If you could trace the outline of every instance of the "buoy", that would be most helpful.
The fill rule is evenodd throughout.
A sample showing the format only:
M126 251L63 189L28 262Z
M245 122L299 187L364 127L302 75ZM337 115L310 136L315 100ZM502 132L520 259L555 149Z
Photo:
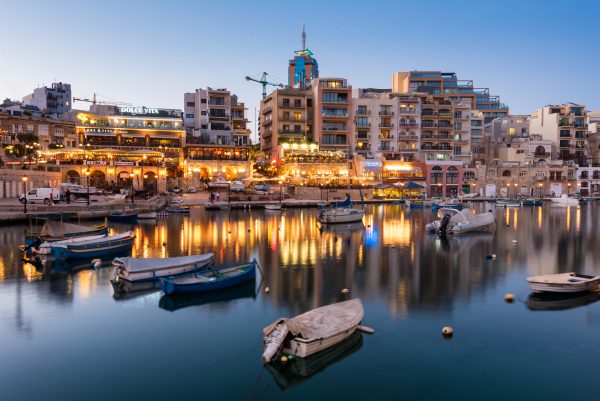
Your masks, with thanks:
M91 265L95 268L96 268L100 267L102 263L101 259L94 259L91 261Z
M294 355L289 354L287 357L289 361L293 360L294 359Z
M286 356L281 356L280 361L283 363L287 363L288 361L288 357Z
M514 295L510 293L508 293L504 295L504 300L508 303L512 303L514 300Z
M492 254L491 257L494 261L496 258L496 254Z
M371 227L370 223L368 226L367 224L367 228L370 228Z
M268 294L270 292L270 288L268 286L266 287L265 288L264 292Z
M517 244L519 242L516 240L512 240L513 245L514 244Z
M344 294L348 294L349 292L350 291L346 288L345 288L341 290L341 293Z
M230 231L229 229L228 234L231 234L231 230Z
M251 229L248 229L248 232L251 232Z
M167 244L165 240L162 244L162 246L166 246Z
M453 328L449 326L446 326L442 328L442 334L445 338L449 338L453 336L453 332L454 332Z

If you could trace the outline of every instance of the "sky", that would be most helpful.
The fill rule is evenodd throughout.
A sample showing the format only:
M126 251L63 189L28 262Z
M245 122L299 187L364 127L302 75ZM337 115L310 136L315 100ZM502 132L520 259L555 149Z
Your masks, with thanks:
M301 25L306 24L307 46L318 59L321 77L344 77L354 87L390 88L393 71L438 70L457 73L459 79L473 80L476 87L487 87L509 105L511 114L528 114L544 105L571 102L583 104L592 110L600 109L600 25L598 21L600 1L511 0L381 1L259 1L107 0L91 2L58 0L0 0L3 30L0 46L0 98L19 99L40 85L60 81L70 83L74 97L90 98L97 92L99 100L118 101L151 107L183 108L183 93L199 88L228 88L247 104L252 129L262 90L261 85L244 80L245 75L256 76L266 70L271 81L286 83L288 61L301 46ZM88 109L87 103L75 103L76 108Z

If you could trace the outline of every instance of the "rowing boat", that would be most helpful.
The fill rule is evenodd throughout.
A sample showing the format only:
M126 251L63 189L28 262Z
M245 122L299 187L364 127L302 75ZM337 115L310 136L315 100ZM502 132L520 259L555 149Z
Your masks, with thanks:
M79 237L67 240L52 242L45 242L38 247L37 252L41 255L49 255L55 258L73 259L90 258L118 253L131 249L133 243L134 235L132 231L127 232L110 236L102 235L83 237Z
M600 290L600 276L595 276L580 274L571 272L569 273L550 274L530 277L527 278L527 282L530 288L535 292L576 293L574 292L592 291L596 291Z
M163 277L185 274L200 270L209 266L213 259L213 253L211 253L197 255L163 258L141 258L125 257L115 258L113 261L114 270L111 281L116 282L123 280L131 282L150 281L157 280Z

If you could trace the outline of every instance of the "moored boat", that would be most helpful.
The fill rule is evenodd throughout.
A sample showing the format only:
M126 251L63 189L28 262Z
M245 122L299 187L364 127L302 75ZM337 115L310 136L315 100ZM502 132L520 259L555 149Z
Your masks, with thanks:
M490 211L478 214L473 214L470 209L457 210L450 208L442 208L437 212L441 218L426 225L426 229L431 232L441 233L460 234L471 232L489 231L495 227L495 215Z
M155 219L157 218L157 214L154 210L153 212L139 213L137 217L139 219Z
M136 222L138 218L138 214L134 212L123 212L121 213L113 213L108 216L109 220L115 222L130 223L134 223Z
M48 255L56 258L73 259L90 258L122 252L131 249L133 243L134 235L132 231L127 232L110 236L102 235L75 238L61 241L51 242L45 242L38 247L37 252L42 255Z
M334 209L320 210L317 220L321 223L326 224L351 223L361 221L365 215L365 211L360 209L350 208L332 208Z
M279 319L263 330L264 336L264 342L263 363L269 363L281 348L287 354L303 358L336 345L353 334L357 329L364 316L364 310L360 299L354 299L317 308L290 319Z
M206 268L212 263L214 257L212 253L198 255L163 258L135 258L131 257L115 258L113 261L114 270L112 276L111 281L116 282L123 280L131 282L150 281L157 280L163 277L178 275L189 273Z
M255 259L252 262L233 266L218 268L213 268L188 275L177 277L170 277L162 278L160 284L161 289L165 294L188 293L194 293L214 291L223 289L235 286L254 279L256 275L256 269L257 263Z
M542 206L543 204L543 200L540 198L528 198L522 200L522 206Z
M521 202L517 200L498 200L495 202L495 206L498 207L503 207L507 208L512 207L519 207L521 206Z
M267 204L264 206L265 210L277 211L282 209L282 205L280 204Z
M169 213L176 213L183 214L190 213L190 207L188 206L184 206L180 207L172 207L166 208L166 211Z
M582 203L580 198L568 196L564 194L560 197L555 197L551 198L551 203L566 206L576 206L581 204Z
M580 274L573 272L567 273L551 274L528 277L527 282L530 288L535 292L576 293L574 292L592 291L596 291L600 290L600 276L596 276Z
M65 240L72 238L106 234L108 233L108 228L106 223L94 226L87 226L79 225L58 221L46 220L40 232L26 232L26 244L31 245L39 241L46 242L53 242Z
M437 202L432 203L431 207L433 211L440 210L438 209L445 208L449 208L458 210L462 210L463 209L463 205L461 201L457 199L450 199L450 200L437 203Z

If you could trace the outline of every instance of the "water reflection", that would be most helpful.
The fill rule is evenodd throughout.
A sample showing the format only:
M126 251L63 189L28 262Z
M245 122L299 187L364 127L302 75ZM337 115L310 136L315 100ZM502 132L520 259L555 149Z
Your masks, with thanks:
M535 311L549 311L566 310L591 304L600 300L600 293L596 292L585 292L572 294L533 293L528 297L526 305L528 309Z
M208 304L227 302L239 299L248 298L255 298L257 293L255 280L238 286L224 290L215 292L194 294L181 294L163 295L159 302L159 307L165 310L172 312L180 309Z

